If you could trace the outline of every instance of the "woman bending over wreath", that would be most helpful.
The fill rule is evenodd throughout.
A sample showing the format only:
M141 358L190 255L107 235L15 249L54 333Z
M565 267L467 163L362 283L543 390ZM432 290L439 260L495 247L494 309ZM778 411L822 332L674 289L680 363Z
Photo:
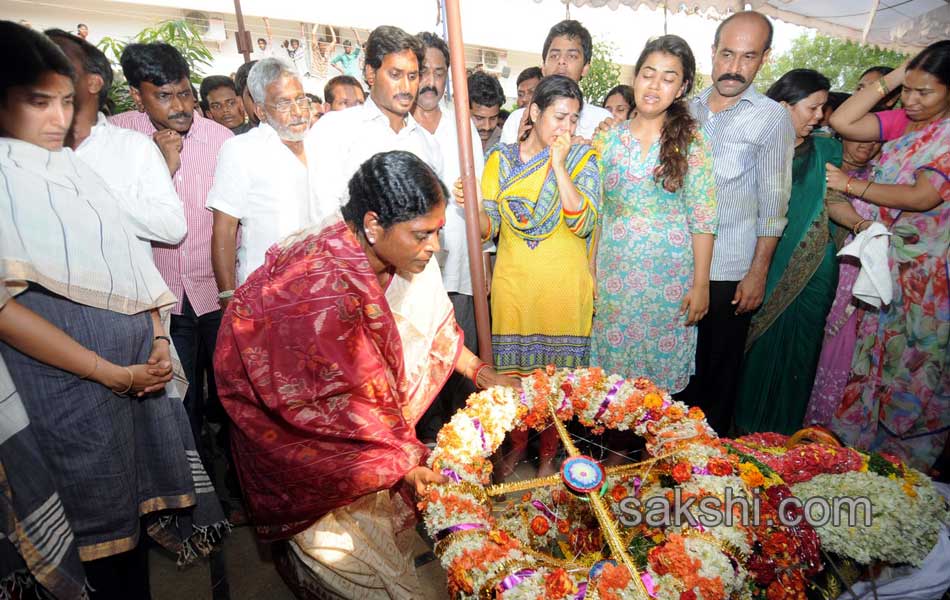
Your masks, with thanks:
M501 376L465 348L433 254L439 250L438 234L444 223L446 190L435 174L415 155L398 151L378 154L363 164L349 183L349 203L338 214L319 225L298 232L269 250L264 266L253 273L237 291L223 318L215 361L220 397L234 424L233 452L254 525L263 540L290 539L289 564L305 598L421 598L412 561L397 545L396 534L413 514L406 492L421 493L429 483L445 479L423 466L428 450L415 436L415 426L454 368L482 387L519 384L514 378Z

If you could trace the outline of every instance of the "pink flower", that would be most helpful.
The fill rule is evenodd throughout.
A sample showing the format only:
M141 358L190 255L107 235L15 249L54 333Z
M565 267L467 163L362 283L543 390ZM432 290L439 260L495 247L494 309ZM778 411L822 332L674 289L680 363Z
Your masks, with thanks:
M612 346L620 346L623 342L623 334L619 330L615 329L611 329L607 331L607 339L608 343Z
M638 322L639 323L634 323L627 327L627 334L633 342L640 343L646 339L646 334L645 329L642 324Z
M675 336L671 335L665 335L659 339L658 346L661 352L671 352L675 348L676 344L676 340Z
M623 288L623 283L620 277L616 276L611 276L607 278L605 283L607 292L613 294L619 293Z
M625 238L626 232L624 226L620 223L615 223L611 229L611 233L612 239L617 240L621 240Z
M678 302L682 299L684 292L683 286L678 283L673 283L666 286L664 290L664 297L669 302Z
M685 245L686 241L686 235L682 230L678 229L674 229L667 232L667 238L671 244L678 247Z
M649 229L648 224L646 220L641 218L633 218L630 222L630 230L634 233L640 234L644 234L648 233Z
M647 287L647 279L645 274L640 271L631 271L627 277L627 283L630 285L631 291L639 293L645 291Z

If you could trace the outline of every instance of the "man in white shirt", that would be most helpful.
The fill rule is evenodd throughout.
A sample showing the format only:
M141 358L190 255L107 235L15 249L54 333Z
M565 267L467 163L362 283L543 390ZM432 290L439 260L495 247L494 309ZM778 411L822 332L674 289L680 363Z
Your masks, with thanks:
M223 299L229 298L235 288L243 283L251 272L263 264L266 252L270 246L309 223L309 206L312 158L307 156L303 142L310 124L310 104L294 66L284 59L268 58L258 62L249 73L247 85L254 100L260 125L249 132L226 141L219 154L212 188L207 196L206 207L214 212L212 239L212 263L216 280ZM239 223L241 227L240 247L236 244Z
M395 150L408 151L421 158L441 177L442 171L441 151L435 138L415 121L410 112L418 92L420 64L424 61L422 47L417 38L396 27L380 26L371 33L366 43L366 68L374 81L370 95L362 106L327 113L314 125L307 137L307 152L315 167L315 196L312 200L311 213L316 223L337 210L348 200L348 182L361 164L376 153Z
M542 54L543 63L541 68L543 76L556 75L564 75L578 82L589 72L592 55L592 39L590 33L581 23L575 20L565 20L552 27L543 45ZM595 98L585 98L577 126L575 135L588 140L593 136L598 125L606 119L611 117L611 113L605 109L594 104ZM501 135L501 143L511 144L517 142L526 124L526 109L520 108L510 115L506 122Z
M173 185L166 163L158 147L144 134L110 124L100 111L105 104L114 77L109 61L102 51L77 36L61 30L47 30L46 35L61 48L70 60L77 72L74 101L75 110L72 126L66 142L84 162L90 166L107 184L125 213L129 230L137 236L151 253L150 241L176 245L186 235L186 223L182 205Z
M430 32L423 32L417 35L424 48L425 53L420 74L418 96L412 115L421 126L435 136L441 152L443 166L442 181L450 191L460 176L457 123L454 111L441 103L446 87L449 64L449 49L441 38ZM463 209L455 201L454 196L449 196L445 214L445 224L442 234L442 250L439 254L443 283L454 308L456 321L463 332L465 345L474 353L478 352L472 287ZM458 374L453 374L436 400L420 421L417 428L421 441L434 441L436 434L475 389L470 380ZM484 157L476 126L470 122L472 149L476 181L480 182L484 164Z

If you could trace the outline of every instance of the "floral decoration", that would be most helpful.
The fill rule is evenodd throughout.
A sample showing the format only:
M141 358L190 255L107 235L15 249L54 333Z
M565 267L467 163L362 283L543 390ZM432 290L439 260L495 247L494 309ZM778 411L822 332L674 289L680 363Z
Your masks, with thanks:
M699 408L685 406L644 378L627 380L596 369L557 370L550 366L523 379L522 390L494 388L474 394L443 428L427 464L450 479L448 484L433 485L418 506L447 575L449 594L454 598L609 600L654 598L660 600L805 600L808 580L823 570L822 549L859 561L919 562L936 541L933 524L948 517L929 479L892 458L816 443L788 448L789 438L775 434L758 434L733 440L718 439ZM575 419L596 433L606 429L631 430L643 437L651 458L631 467L609 468L599 493L621 533L626 553L613 557L586 496L552 480L523 492L507 483L491 489L492 456L512 429L544 430L552 424L554 416L564 422ZM854 494L872 498L876 526L854 531L822 526L813 529L798 506L783 501L794 495L800 498ZM722 500L730 495L760 504L760 519L750 523L721 502L711 514L727 521L705 526L695 506L704 500ZM688 511L695 523L650 522L650 502L694 501ZM578 478L590 475L579 469Z

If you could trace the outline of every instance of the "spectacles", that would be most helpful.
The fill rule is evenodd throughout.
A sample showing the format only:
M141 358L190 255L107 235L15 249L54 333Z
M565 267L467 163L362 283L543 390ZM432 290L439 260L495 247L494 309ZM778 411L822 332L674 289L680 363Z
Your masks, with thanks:
M283 100L275 104L265 104L269 107L282 114L286 114L290 113L294 104L301 112L308 111L311 107L311 100L304 96L303 97L299 97L294 100Z

